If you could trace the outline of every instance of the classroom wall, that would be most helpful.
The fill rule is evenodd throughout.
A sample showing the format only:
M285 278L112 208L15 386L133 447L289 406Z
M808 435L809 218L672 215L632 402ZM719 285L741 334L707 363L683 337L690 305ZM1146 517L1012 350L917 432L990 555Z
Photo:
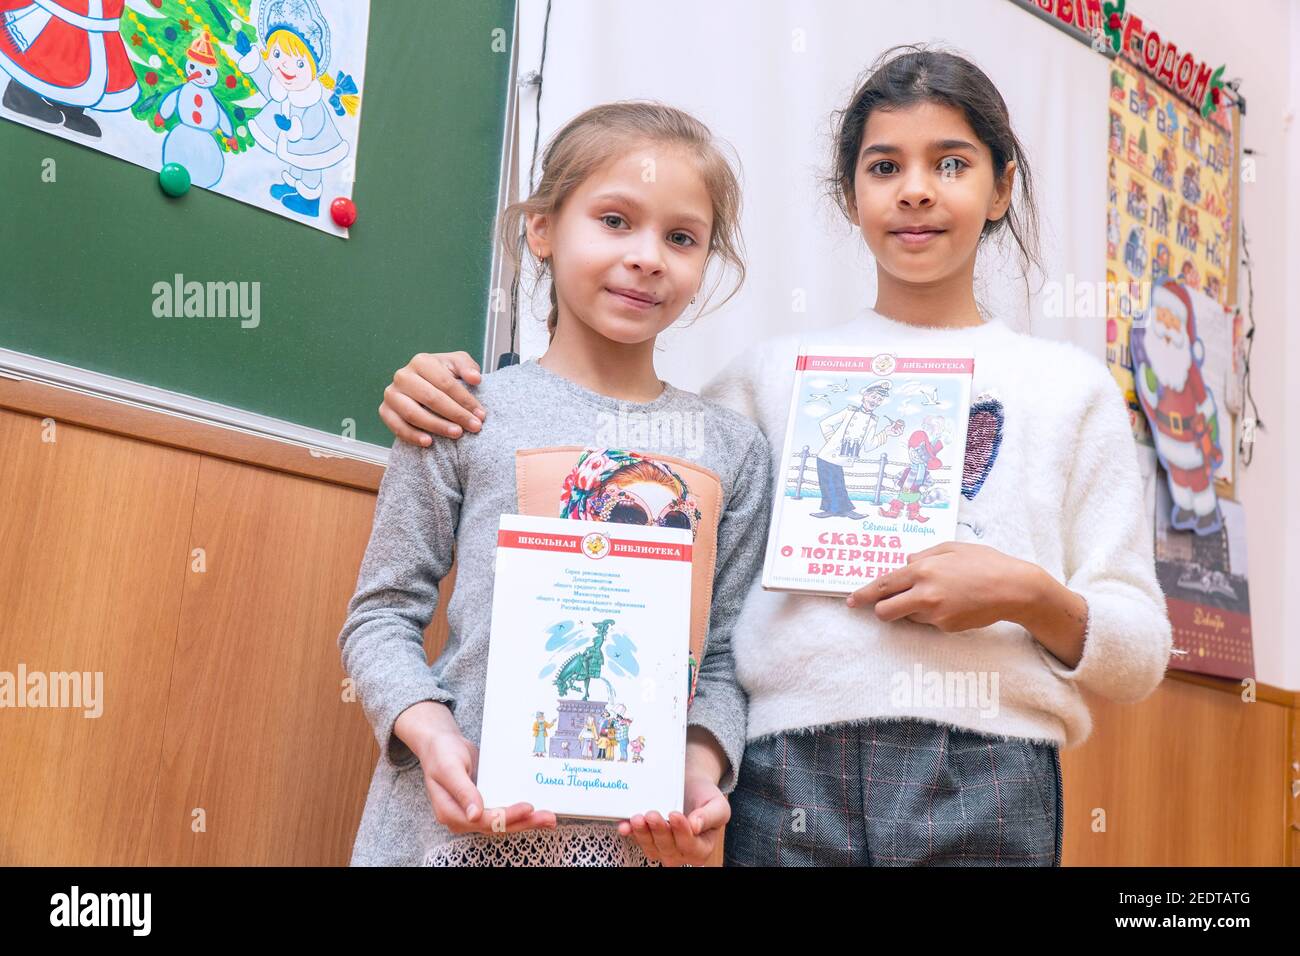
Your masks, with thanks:
M858 232L829 202L821 177L828 171L833 111L843 106L860 76L882 51L900 43L922 41L965 52L985 69L1003 94L1032 162L1043 228L1041 247L1047 277L1105 275L1105 216L1098 213L1105 196L1106 129L1104 103L1109 61L1005 0L917 0L904 4L847 0L723 0L702 5L689 0L664 0L648 21L635 8L590 0L551 6L540 124L542 143L574 115L597 103L626 98L652 98L689 110L734 149L742 172L748 276L740 293L724 307L685 329L693 313L661 337L660 374L678 386L697 390L741 343L795 330L817 330L845 322L875 298L875 265ZM1029 296L1014 248L989 245L981 252L975 275L980 302L1014 327L1073 342L1104 356L1104 322L1043 316L1041 291ZM547 4L542 0L523 0L520 6L520 72L538 69ZM521 101L521 142L531 154L535 101L531 90ZM544 324L525 321L522 326L525 356L545 350ZM530 154L521 163L521 191L527 192ZM531 313L546 316L544 288Z

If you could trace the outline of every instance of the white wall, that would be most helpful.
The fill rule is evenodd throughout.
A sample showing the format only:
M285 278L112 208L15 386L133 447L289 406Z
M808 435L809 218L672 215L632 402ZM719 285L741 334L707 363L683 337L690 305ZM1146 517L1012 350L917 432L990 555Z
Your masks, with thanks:
M857 232L822 199L818 179L829 161L830 111L842 105L862 70L887 46L912 41L941 42L974 58L1002 91L1037 178L1047 282L1103 280L1107 60L1005 0L914 0L905 4L843 0L657 0L652 4L590 0L558 0L552 6L541 116L541 143L574 114L596 103L625 98L655 98L691 111L736 148L743 168L749 277L745 289L725 309L662 336L659 375L684 388L699 388L741 344L779 332L836 324L875 300L874 266ZM1300 293L1285 286L1287 251L1300 252L1300 194L1285 174L1300 167L1300 135L1290 118L1300 100L1300 10L1286 0L1260 0L1230 8L1207 0L1142 0L1134 10L1166 37L1242 79L1249 110L1243 124L1243 143L1257 150L1257 182L1242 184L1242 206L1255 263L1255 395L1268 428L1238 486L1248 514L1249 556L1257 668L1261 681L1300 689L1300 507L1285 494L1300 482L1300 441L1286 439L1286 408L1300 408L1300 375L1286 381L1286 362L1300 363L1300 319ZM1042 316L1042 293L1027 303L1011 256L982 255L977 277L980 300L1016 327L1071 340L1103 355L1104 322L1094 317L1051 319ZM538 68L545 0L521 0L520 74ZM521 353L528 358L545 350L545 291L521 324ZM526 195L536 94L528 90L521 99L522 191ZM806 295L806 313L791 308L797 289Z
M688 329L665 334L659 374L683 388L699 388L740 342L796 328L835 325L875 300L875 267L856 230L824 201L818 179L829 163L830 111L844 105L857 79L879 52L900 42L939 41L959 49L977 60L1002 91L1040 182L1044 256L1049 275L1104 276L1104 218L1094 197L1105 195L1106 125L1095 91L1107 89L1106 60L1004 0L932 0L902 4L849 0L658 0L650 5L592 0L563 0L552 5L541 117L542 142L579 111L604 101L649 97L689 110L735 148L743 168L749 277L741 295ZM1031 313L1015 260L993 252L978 269L980 301L1022 329ZM538 68L546 0L522 0L520 72ZM1035 320L1035 332L1073 339L1103 355L1103 322ZM525 322L523 356L543 352L547 340L541 321ZM521 103L521 144L531 153L535 99L530 91ZM806 313L791 308L798 289L806 295ZM524 155L521 191L526 195L528 155ZM537 317L546 313L544 295L535 307Z

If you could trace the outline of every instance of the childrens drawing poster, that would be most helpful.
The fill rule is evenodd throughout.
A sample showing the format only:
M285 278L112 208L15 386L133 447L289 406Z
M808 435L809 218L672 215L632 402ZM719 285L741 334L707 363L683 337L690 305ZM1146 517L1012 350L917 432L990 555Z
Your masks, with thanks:
M370 0L0 0L0 116L157 171L169 162L184 165L193 184L340 236L348 232L334 223L328 207L335 198L351 198L360 123Z
M1224 411L1225 379L1231 357L1229 347L1231 324L1224 309L1215 301L1175 279L1163 278L1152 292L1150 309L1134 319L1130 332L1130 351L1137 393L1149 426L1156 453L1167 474L1176 507L1171 519L1173 527L1208 534L1217 531L1221 522L1215 478L1227 458L1221 447L1229 420ZM1216 328L1213 319L1216 314L1220 320Z
M1165 596L1173 633L1174 652L1170 660L1170 668L1232 679L1254 677L1254 665L1248 579L1246 526L1244 507L1238 502L1220 501L1223 518L1221 529L1209 536L1172 528L1170 521L1172 498L1163 474L1156 483L1155 556L1157 576Z
M1220 107L1207 119L1120 57L1111 65L1109 97L1107 236L1107 363L1128 401L1135 438L1149 446L1153 440L1134 386L1130 336L1133 320L1147 310L1154 286L1162 277L1180 280L1187 289L1199 292L1225 308L1235 304L1237 165L1236 109ZM1217 477L1226 480L1232 476L1232 461L1225 462ZM1235 445L1228 435L1224 448Z
M877 353L841 346L804 346L799 354L763 575L764 588L827 594L848 593L906 563L906 554L954 539L967 449L968 422L972 415L994 415L994 409L969 405L974 356L935 353L930 348L899 343Z
M488 806L505 806L522 801L563 816L620 819L655 810L664 815L683 807L687 704L692 676L689 660L692 536L690 529L504 514L500 516L487 673L477 784Z

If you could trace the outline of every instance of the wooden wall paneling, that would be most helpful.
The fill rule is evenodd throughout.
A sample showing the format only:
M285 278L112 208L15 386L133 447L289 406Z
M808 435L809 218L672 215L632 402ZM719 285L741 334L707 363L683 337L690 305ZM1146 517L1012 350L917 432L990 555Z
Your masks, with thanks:
M0 671L103 671L106 710L98 720L51 709L0 709L0 765L19 769L0 776L0 864L342 864L347 862L378 751L359 703L343 701L337 639L369 534L380 469L367 463L313 458L262 439L140 412L33 384L0 382ZM1178 673L1137 706L1090 699L1095 729L1087 744L1063 753L1066 865L1300 865L1300 799L1290 788L1300 774L1300 693L1261 686L1258 703L1243 704L1237 686ZM428 657L435 659L447 640L446 605L454 586L454 570L441 587L440 608L425 635ZM40 441L45 415L59 418L53 444ZM1107 810L1107 832L1092 832L1092 808ZM205 548L206 571L190 571L191 549ZM206 833L191 832L193 808L206 810Z
M1094 732L1085 745L1062 752L1065 815L1064 860L1065 865L1154 865L1189 866L1282 865L1285 860L1286 728L1292 709L1270 701L1243 702L1239 695L1170 677L1147 700L1135 705L1120 705L1089 696L1094 719ZM1106 810L1106 832L1092 831L1093 809Z
M200 456L56 421L51 443L41 418L0 409L0 607L0 668L17 677L20 664L30 672L102 672L102 715L88 719L81 710L19 707L0 711L0 857L0 865L138 865L146 862L166 704Z
M41 383L0 377L0 407L65 421L158 444L202 453L244 464L252 464L366 490L375 491L384 472L381 464L319 452L303 445L256 435L216 424L86 394Z
M1294 695L1295 703L1290 709L1287 716L1288 721L1287 794L1288 817L1287 830L1287 841L1288 845L1287 858L1289 866L1300 866L1300 691Z
M190 548L204 548L207 570L186 577L164 744L160 789L149 862L161 865L315 865L347 863L377 750L359 703L342 701L342 669L337 642L371 526L375 496L361 491L206 457L200 471ZM206 812L205 833L191 830L196 807Z

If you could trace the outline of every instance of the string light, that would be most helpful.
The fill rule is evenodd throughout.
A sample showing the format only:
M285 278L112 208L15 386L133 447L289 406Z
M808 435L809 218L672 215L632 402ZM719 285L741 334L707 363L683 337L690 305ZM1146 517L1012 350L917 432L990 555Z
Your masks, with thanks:
M1253 264L1249 249L1248 234L1243 214L1241 218L1241 229L1242 265L1245 271L1247 287L1247 300L1246 317L1249 324L1243 335L1245 345L1242 370L1245 419L1245 423L1238 440L1238 453L1243 468L1251 465L1256 430L1263 431L1265 426L1258 414L1258 408L1253 396L1251 378L1251 358L1256 327L1253 315Z

